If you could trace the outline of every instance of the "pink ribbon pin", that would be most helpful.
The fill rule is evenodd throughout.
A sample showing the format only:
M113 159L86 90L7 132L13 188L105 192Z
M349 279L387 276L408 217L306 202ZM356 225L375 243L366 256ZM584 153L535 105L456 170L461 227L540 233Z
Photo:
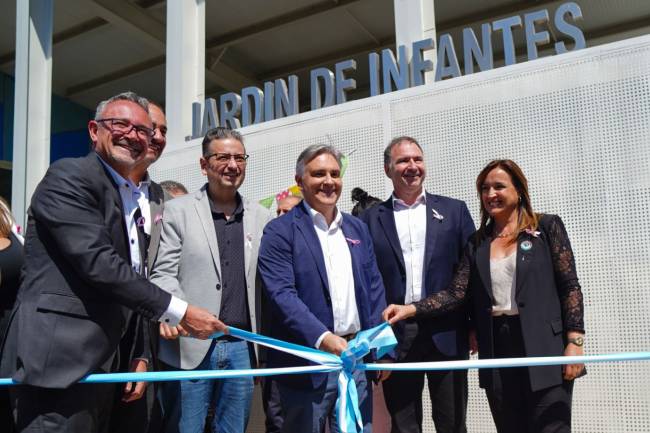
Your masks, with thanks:
M531 229L525 229L525 232L530 235L536 238L539 237L540 233L539 231L535 231Z

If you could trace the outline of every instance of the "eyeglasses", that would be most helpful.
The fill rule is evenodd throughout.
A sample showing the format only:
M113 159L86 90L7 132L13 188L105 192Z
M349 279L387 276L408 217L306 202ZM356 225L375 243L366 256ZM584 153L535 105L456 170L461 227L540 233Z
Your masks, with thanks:
M155 134L155 130L141 125L134 125L129 120L120 118L107 118L103 119L97 119L96 122L104 125L111 133L120 135L120 136L129 134L133 130L135 129L137 136L142 139L149 139L153 138Z
M237 165L244 165L249 157L249 155L245 154L233 154L233 155L225 153L213 153L204 157L206 161L209 161L213 156L219 165L224 165L229 163L233 158Z

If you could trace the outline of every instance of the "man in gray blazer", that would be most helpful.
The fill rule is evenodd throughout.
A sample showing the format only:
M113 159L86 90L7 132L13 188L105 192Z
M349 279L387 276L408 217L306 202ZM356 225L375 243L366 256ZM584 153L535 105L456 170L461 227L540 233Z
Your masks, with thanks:
M256 272L259 242L265 225L271 218L270 212L258 204L245 199L237 191L244 180L247 158L242 137L238 132L220 127L208 131L202 143L201 171L209 180L198 192L174 199L166 203L158 256L151 274L151 281L178 297L205 307L227 325L258 332L261 316L261 294ZM203 431L207 410L211 403L215 402L215 414L211 431L229 433L245 433L253 390L253 381L250 377L214 381L204 380L165 383L162 388L162 402L164 410L166 432L186 432ZM227 336L207 341L189 338L175 338L186 333L182 327L160 326L161 339L159 359L173 369L249 369L255 354L250 353L248 343Z

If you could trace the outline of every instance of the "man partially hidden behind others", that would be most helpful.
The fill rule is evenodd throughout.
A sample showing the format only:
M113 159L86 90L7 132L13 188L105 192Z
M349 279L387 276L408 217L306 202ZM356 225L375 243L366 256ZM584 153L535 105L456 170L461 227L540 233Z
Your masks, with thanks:
M12 401L18 431L103 433L108 427L115 394L124 390L124 384L76 384L80 379L91 373L114 372L130 354L118 349L122 339L133 337L125 332L130 309L146 318L175 325L179 323L194 336L203 338L228 329L208 311L191 305L161 290L139 273L142 261L137 240L132 238L137 203L125 190L135 187L128 174L145 156L154 133L146 99L130 93L121 94L99 104L95 119L90 121L88 127L94 151L82 158L60 160L52 164L34 192L28 214L24 275L3 350L8 350L5 366L13 371L13 379L24 385L11 387Z

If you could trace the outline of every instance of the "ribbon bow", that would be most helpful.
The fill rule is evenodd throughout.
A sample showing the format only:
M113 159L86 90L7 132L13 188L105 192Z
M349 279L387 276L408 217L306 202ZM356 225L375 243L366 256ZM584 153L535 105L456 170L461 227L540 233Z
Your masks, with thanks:
M348 342L348 348L341 355L342 368L338 380L338 396L336 404L336 411L339 428L342 433L355 433L363 430L363 424L358 404L358 395L353 373L355 369L364 369L363 358L373 349L377 349L376 356L380 358L393 349L397 343L395 336L388 322L376 327L358 333L355 338Z
M229 335L248 341L288 353L319 364L324 368L321 372L339 371L338 384L339 393L335 408L338 422L341 433L357 433L363 429L363 424L358 403L358 396L353 375L355 369L366 370L362 360L372 349L376 349L376 354L379 359L393 349L397 343L395 336L389 324L386 322L378 326L358 333L356 337L348 342L348 348L339 356L319 350L283 341L241 330L233 327L229 327ZM222 333L213 334L211 338L217 338L223 335Z

